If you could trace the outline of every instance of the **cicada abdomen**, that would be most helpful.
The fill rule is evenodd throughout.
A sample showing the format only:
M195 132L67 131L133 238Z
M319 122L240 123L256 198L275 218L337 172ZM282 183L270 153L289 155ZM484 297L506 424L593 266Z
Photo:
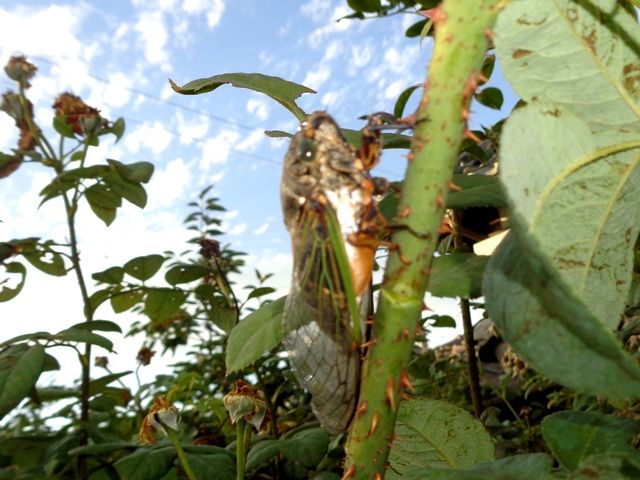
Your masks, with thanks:
M341 432L348 427L356 405L360 376L360 356L362 307L371 276L375 246L364 226L378 213L372 198L372 185L367 172L331 117L324 112L315 112L303 123L293 138L285 159L281 188L281 196L286 227L292 237L293 265L292 286L285 305L284 316L285 328L288 333L284 343L289 353L290 364L298 380L312 394L312 408L324 428L333 433Z

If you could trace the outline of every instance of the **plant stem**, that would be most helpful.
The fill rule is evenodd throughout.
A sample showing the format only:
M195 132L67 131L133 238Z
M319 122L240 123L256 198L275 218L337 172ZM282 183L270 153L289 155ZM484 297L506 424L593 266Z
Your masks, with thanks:
M479 378L479 372L475 348L475 342L473 336L473 329L470 312L469 300L461 297L460 302L464 333L464 339L469 375L469 384L474 414L478 419L482 412L482 402Z
M191 468L183 448L177 435L175 431L170 427L160 420L161 419L155 418L163 427L168 437L172 443L175 449L180 463L186 475L189 480L198 480Z
M242 418L237 421L236 426L236 457L237 473L236 480L244 480L245 460L245 428L246 421Z
M448 189L466 126L465 119L483 57L489 45L485 32L493 25L500 0L444 0L435 17L435 45L429 73L429 87L425 91L418 110L410 160L398 209L403 215L398 220L400 227L392 237L392 242L398 246L390 255L380 293L379 307L373 329L373 343L363 364L359 405L346 446L347 453L345 478L383 478L400 400L401 383L409 361L428 280L431 261L438 239L437 231L444 209Z

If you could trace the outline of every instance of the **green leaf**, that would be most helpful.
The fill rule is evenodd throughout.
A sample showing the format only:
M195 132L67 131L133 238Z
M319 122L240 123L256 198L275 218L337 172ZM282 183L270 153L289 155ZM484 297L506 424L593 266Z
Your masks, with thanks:
M410 480L489 480L540 480L549 478L551 472L552 462L551 458L545 454L538 453L536 454L526 454L511 456L489 463L481 463L470 469L458 470L439 468L420 468L408 470L402 478ZM399 478L388 475L384 478Z
M278 440L272 439L265 439L258 442L252 446L248 453L246 465L246 470L255 470L263 467L280 453L280 445Z
M309 88L283 79L278 77L269 76L257 73L228 73L200 79L192 81L180 87L170 80L170 84L173 90L181 94L190 95L205 93L212 91L225 84L230 84L235 87L248 89L268 95L294 114L298 120L302 121L306 116L303 110L298 107L294 100L306 93L317 93Z
M409 26L405 32L405 36L408 38L414 38L420 36L427 23L429 19L423 19ZM400 114L396 113L396 109L394 107L394 114L397 118L402 116L402 111L401 109Z
M225 297L215 296L211 302L210 318L215 324L228 334L230 333L238 321L238 311L234 304L233 306Z
M144 311L147 316L154 321L163 321L171 317L179 311L187 296L186 292L164 288L157 288L153 289L149 289L145 302Z
M124 269L121 267L117 267L113 266L103 271L92 274L93 279L99 282L110 284L118 284L122 282L124 275Z
M409 99L414 91L421 87L421 85L414 85L405 89L399 96L395 104L394 109L394 116L398 118L402 118L404 114L404 110ZM415 25L426 23L426 20L419 22ZM409 30L406 31L409 32Z
M60 134L62 137L71 138L75 138L72 126L66 122L66 116L62 115L56 115L53 120L53 126L56 132Z
M123 377L132 373L130 370L122 372L105 375L99 378L95 379L90 382L90 395L92 396L98 394L103 393L108 390L108 385L113 382Z
M13 274L17 274L21 277L17 285L13 288L6 286L7 278L3 278L0 282L0 302L4 302L10 300L18 295L23 288L26 277L26 269L23 264L16 262L11 262L2 264L6 272L11 278Z
M490 436L480 421L476 420L466 411L444 401L420 398L400 402L394 438L389 455L390 468L386 478L404 478L403 474L415 466L467 469L481 462L492 461L494 457L494 446Z
M203 265L195 264L179 264L170 268L165 275L165 280L171 285L175 285L184 283L188 283L193 281L202 279L207 274L212 273L212 269Z
M348 6L357 12L369 12L373 13L379 11L381 7L381 3L380 0L347 0Z
M95 184L85 190L84 195L92 211L108 226L112 223L116 215L116 209L122 205L122 198L105 185L99 184Z
M229 453L222 451L221 453L215 454L199 454L187 453L187 458L195 476L199 479L224 480L236 480L236 467L234 458Z
M254 298L258 298L272 293L275 292L275 289L271 287L259 287L254 289L250 292L250 293L247 298L247 300Z
M0 418L2 418L20 403L29 393L36 383L44 367L45 355L45 350L43 346L38 344L29 347L25 344L11 346L0 352Z
M75 342L86 343L99 346L111 352L113 351L113 342L107 338L84 329L70 328L57 333L52 337L56 340L66 342Z
M137 162L130 164L123 164L123 163L113 159L107 159L107 161L111 167L121 175L124 180L134 183L148 183L151 178L154 171L154 164L147 162Z
M176 454L172 446L154 449L144 448L140 448L133 453L118 460L114 465L122 480L155 480L160 479L171 470Z
M82 322L74 325L69 328L73 329L86 330L96 331L115 332L122 333L121 327L115 323L110 321L104 320L93 320L90 322Z
M103 180L106 185L115 193L139 208L144 208L147 203L147 195L145 190L140 183L133 182L125 180L119 174L114 172L110 175L105 177Z
M248 366L280 344L286 335L283 328L282 317L286 297L281 297L276 301L266 304L240 321L233 329L228 337L226 360L227 372L231 373L242 369Z
M457 188L448 193L446 204L447 208L458 209L473 207L491 206L500 208L507 206L507 201L505 197L504 190L498 177L482 175L454 175L453 182Z
M91 306L94 311L105 301L110 297L111 293L111 287L95 291L89 298L89 302Z
M294 136L291 133L279 130L267 130L264 132L266 136L273 138L291 138Z
M506 77L527 105L516 110L505 124L501 142L501 174L509 196L528 229L569 287L593 311L600 321L613 329L619 322L631 283L631 251L640 229L640 166L637 160L640 147L640 109L639 56L640 32L635 13L613 0L597 0L577 3L570 0L543 0L536 2L511 2L500 15L495 30L496 47Z
M479 103L489 108L497 110L501 110L504 100L503 94L500 89L493 87L488 87L477 93L473 96Z
M427 317L422 320L424 321L433 320L433 323L430 324L431 327L442 328L456 328L456 321L451 317L447 315L439 315L435 314Z
M122 118L118 118L113 124L111 127L112 132L116 138L115 142L117 143L122 137L124 133L126 127L125 120Z
M515 216L512 220L512 232L503 240L485 268L484 289L487 310L502 336L526 362L549 378L564 385L590 394L616 398L640 397L640 368L630 356L625 353L613 333L592 314L559 277L555 270L533 241L524 233ZM589 368L576 368L578 364Z
M135 291L126 291L114 295L110 298L110 302L113 309L115 313L120 313L125 311L129 309L141 301L144 296L144 292L140 290Z
M155 275L161 267L165 260L164 256L157 254L153 254L151 255L142 256L129 260L124 266L124 271L131 276L142 281L146 281Z
M137 447L130 442L120 441L109 441L111 442L100 443L77 447L69 451L69 455L74 456L81 455L99 455L112 452L119 450L135 449Z
M311 428L302 430L293 435L292 438L284 438L280 439L280 449L284 457L288 459L299 463L306 468L313 469L317 466L327 453L330 437L328 432L321 428Z
M632 440L640 433L640 424L636 421L627 418L603 414L596 412L563 411L545 417L541 425L544 439L554 455L564 467L570 470L574 470L587 464L586 459L591 455L599 453L624 453L636 456L640 458L640 454L631 445Z
M428 291L435 296L446 297L453 297L474 298L482 295L482 281L484 270L489 257L483 256L479 256L469 253L455 253L434 257L431 268L428 287Z

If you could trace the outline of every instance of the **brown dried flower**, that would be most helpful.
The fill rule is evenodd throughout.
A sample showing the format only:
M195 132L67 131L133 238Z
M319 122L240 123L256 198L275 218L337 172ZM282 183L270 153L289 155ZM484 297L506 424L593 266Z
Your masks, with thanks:
M5 67L5 72L9 78L20 83L23 88L28 88L31 86L28 80L32 79L37 71L37 67L26 60L25 56L12 56Z
M80 135L86 134L87 131L92 131L96 125L94 122L103 122L99 114L99 110L85 104L83 100L79 97L70 93L66 92L59 95L56 99L53 105L56 115L65 117L67 124L71 126L74 133Z
M139 440L141 444L147 444L156 445L156 440L154 434L154 430L166 435L164 425L173 430L177 430L180 415L178 410L164 395L158 395L154 401L148 413L143 420L139 432Z
M152 358L155 354L156 352L147 347L142 347L139 351L136 358L139 363L143 366L146 366L150 364Z

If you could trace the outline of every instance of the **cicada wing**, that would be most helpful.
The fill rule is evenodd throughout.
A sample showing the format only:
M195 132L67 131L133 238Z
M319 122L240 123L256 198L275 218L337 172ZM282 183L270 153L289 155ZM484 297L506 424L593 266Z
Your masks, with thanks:
M285 304L284 315L285 329L289 332L284 342L289 354L289 361L296 378L312 395L312 408L324 428L331 433L340 433L348 427L356 406L359 384L360 354L359 346L353 335L353 320L350 315L345 294L331 244L327 239L321 222L309 215L302 224L294 241L294 271L291 291Z

